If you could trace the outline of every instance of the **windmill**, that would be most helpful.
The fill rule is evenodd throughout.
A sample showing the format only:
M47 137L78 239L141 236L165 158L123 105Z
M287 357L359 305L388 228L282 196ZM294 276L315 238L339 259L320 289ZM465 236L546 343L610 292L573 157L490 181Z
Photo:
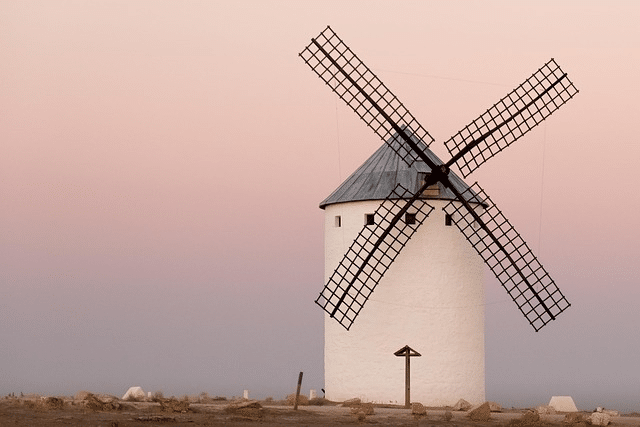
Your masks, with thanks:
M344 382L346 370L357 370L356 365L367 365L362 360L334 369L335 348L327 357L328 340L339 342L338 348L349 349L344 343L360 334L370 341L383 327L378 315L369 315L369 326L351 328L383 277L398 276L396 259L409 269L424 261L414 254L407 260L404 249L435 209L434 204L441 203L447 227L453 223L492 271L531 326L538 331L571 305L518 233L477 183L469 187L451 169L455 164L465 178L489 159L532 129L579 92L552 58L523 83L444 143L452 157L444 163L428 149L433 139L396 97L344 43L331 28L327 27L299 54L305 62L385 143L378 156L389 157L390 150L400 165L393 172L399 177L401 167L412 179L396 179L397 185L386 194L373 214L366 214L364 225L342 257L316 301L343 329L340 333L327 321L325 325L325 377L329 369ZM463 332L456 354L463 352L473 353L469 365L484 365L483 312L472 332L456 326L451 331ZM470 370L468 376L481 377L472 391L456 386L450 393L470 393L475 401L484 399L484 366ZM478 343L473 351L466 348L464 343L467 338ZM392 285L385 287L384 295L394 301ZM356 351L341 360L342 366L357 353L362 358L366 356ZM425 350L408 341L402 345L410 345L426 356ZM400 322L401 314L383 322ZM325 378L328 399L332 398L330 386ZM466 259L460 265L461 269L474 262ZM335 226L340 227L341 217L335 216ZM429 246L431 242L422 239L422 246ZM418 299L421 291L417 290L412 298ZM436 382L448 382L448 378L439 378ZM360 386L371 389L373 382ZM450 318L444 328L452 328ZM478 304L477 296L469 306ZM332 328L332 336L328 335L327 328ZM386 400L375 396L372 400ZM430 403L443 404L432 399Z

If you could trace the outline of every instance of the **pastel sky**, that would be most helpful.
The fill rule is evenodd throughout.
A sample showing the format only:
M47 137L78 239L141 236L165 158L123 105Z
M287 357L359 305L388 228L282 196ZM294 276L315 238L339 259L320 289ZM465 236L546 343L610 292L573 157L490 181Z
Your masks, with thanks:
M479 182L528 242L573 305L556 321L535 334L490 273L486 274L486 342L487 398L508 407L546 404L552 395L572 395L580 410L603 406L627 411L640 410L640 287L638 135L640 84L640 3L633 1L169 1L2 1L0 8L0 393L72 394L81 389L120 395L132 384L168 395L207 393L232 397L247 388L253 397L281 397L294 391L299 370L304 372L303 390L323 388L323 313L313 302L323 285L323 213L318 204L382 143L305 65L297 53L329 24L436 138L432 150L446 158L443 142L554 57L581 92L540 126L466 179Z

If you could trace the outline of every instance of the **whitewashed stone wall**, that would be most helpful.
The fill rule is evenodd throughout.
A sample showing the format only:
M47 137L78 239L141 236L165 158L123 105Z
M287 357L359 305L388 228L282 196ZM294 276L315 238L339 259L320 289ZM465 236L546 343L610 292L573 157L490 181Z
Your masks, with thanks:
M325 320L325 384L326 398L337 401L358 397L368 402L404 404L404 358L394 356L394 352L408 344L423 356L411 358L411 400L428 406L453 405L461 398L475 404L485 402L483 262L455 225L445 226L444 201L430 200L434 210L412 238L383 278L349 331L326 315ZM363 226L365 214L375 212L380 201L364 201L328 205L325 210L325 283ZM342 227L335 227L335 218L341 216Z

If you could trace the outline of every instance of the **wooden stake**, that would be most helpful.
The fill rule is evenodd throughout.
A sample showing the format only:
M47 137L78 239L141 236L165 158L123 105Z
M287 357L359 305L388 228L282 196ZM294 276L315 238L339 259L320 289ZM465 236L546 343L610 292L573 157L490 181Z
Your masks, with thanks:
M419 357L422 355L411 348L407 345L402 348L394 353L394 355L400 357L405 356L405 407L408 408L410 407L410 357Z
M303 376L303 372L300 372L299 375L297 386L297 388L294 405L294 410L297 410L298 405L298 401L300 393L301 385Z

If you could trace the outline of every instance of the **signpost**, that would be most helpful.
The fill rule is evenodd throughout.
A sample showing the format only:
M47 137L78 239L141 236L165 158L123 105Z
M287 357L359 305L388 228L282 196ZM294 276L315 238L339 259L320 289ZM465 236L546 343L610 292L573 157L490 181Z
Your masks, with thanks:
M419 357L422 355L407 345L395 352L394 355L400 357L405 356L405 407L410 408L410 357Z

